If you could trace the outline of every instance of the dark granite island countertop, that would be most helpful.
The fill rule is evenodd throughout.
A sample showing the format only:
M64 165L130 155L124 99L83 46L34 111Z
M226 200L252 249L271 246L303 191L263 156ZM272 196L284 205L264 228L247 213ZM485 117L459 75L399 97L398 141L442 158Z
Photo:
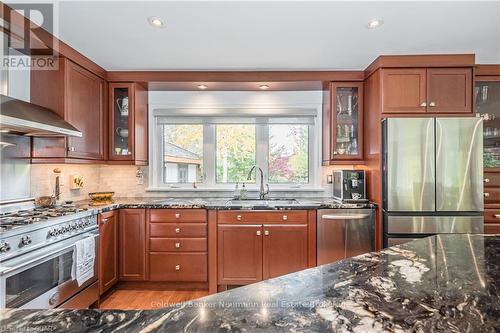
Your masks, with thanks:
M48 332L234 332L469 332L500 332L500 235L443 235L430 237L399 246L261 282L163 309L146 311L102 310L22 310L8 309L0 310L0 331L5 332L43 331Z

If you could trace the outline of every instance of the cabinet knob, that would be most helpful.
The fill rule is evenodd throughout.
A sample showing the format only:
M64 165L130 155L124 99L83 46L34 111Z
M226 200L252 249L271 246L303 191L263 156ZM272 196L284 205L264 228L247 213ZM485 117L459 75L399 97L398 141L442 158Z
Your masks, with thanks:
M423 102L419 105L422 107L426 107L427 106L427 102L423 101L425 102Z
M237 215L236 218L239 222L240 221L242 220L242 216L241 215Z
M484 195L484 197L488 197L491 195L487 192L485 192Z
M107 218L101 220L101 224L103 225L107 224L107 223L109 219Z
M176 242L175 244L175 248L180 248L181 245L180 242Z
M257 236L260 236L261 235L261 231L259 229L256 233Z
M181 213L176 213L175 216L176 219L179 219L181 215L179 214Z
M285 221L289 220L288 219L288 216L287 215L283 215L282 219Z
M485 178L484 181L485 183L489 183L490 181L490 179L489 178Z
M495 219L500 219L500 214L495 214L493 215Z
M69 147L66 149L70 152L74 152L75 151L75 147Z
M429 105L431 107L435 107L436 105L436 103L434 102L430 102Z
M268 230L265 230L264 233L264 235L268 236L270 234Z
M180 233L181 229L179 228L175 228L175 233Z
M180 265L175 265L175 270L178 271L182 268L181 267Z

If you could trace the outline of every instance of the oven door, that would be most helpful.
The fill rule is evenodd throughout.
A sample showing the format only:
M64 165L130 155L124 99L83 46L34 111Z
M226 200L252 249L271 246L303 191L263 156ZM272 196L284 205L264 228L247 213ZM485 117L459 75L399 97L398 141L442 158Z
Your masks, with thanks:
M97 253L99 236L97 227L95 230L76 236L22 256L2 263L0 274L0 285L2 292L0 302L2 308L36 308L40 309L57 307L64 302L97 280ZM95 250L94 275L80 286L73 277L75 268L74 256L75 242L86 237L95 237Z

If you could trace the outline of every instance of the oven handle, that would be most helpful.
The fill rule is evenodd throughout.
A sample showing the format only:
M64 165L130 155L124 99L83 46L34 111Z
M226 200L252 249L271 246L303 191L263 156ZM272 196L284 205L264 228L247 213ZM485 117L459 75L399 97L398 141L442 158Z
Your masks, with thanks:
M42 262L48 257L54 256L54 257L59 255L69 249L75 246L75 242L71 243L73 244L68 245L56 250L57 251L52 251L46 255L42 256L43 257L38 257L13 267L7 267L0 272L0 276L13 272L37 262ZM80 239L77 241L82 240L91 237L97 238L100 235L97 233L92 233L87 236Z

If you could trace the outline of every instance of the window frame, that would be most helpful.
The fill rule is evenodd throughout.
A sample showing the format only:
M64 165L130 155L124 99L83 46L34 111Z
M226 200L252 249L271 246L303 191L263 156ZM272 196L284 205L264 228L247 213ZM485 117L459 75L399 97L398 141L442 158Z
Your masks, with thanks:
M150 176L149 190L163 190L167 191L176 190L234 190L235 183L217 183L216 176L216 165L217 161L216 156L216 123L208 123L202 122L204 117L197 117L202 119L198 124L203 125L203 182L196 182L196 188L194 188L192 183L164 183L162 162L163 144L163 133L164 127L156 121L156 117L153 116L150 138L151 147L150 162L149 168ZM264 184L269 184L272 190L297 190L318 189L321 187L320 180L321 176L320 159L321 135L321 120L320 114L314 118L313 124L309 124L308 135L308 183L269 183L269 123L255 123L256 131L255 137L256 145L256 165L264 171ZM251 181L245 182L248 190L258 190L260 184L255 178L257 177L252 177ZM173 117L176 120L171 124L193 124L193 122L182 122L183 116ZM235 117L222 117L232 119Z

